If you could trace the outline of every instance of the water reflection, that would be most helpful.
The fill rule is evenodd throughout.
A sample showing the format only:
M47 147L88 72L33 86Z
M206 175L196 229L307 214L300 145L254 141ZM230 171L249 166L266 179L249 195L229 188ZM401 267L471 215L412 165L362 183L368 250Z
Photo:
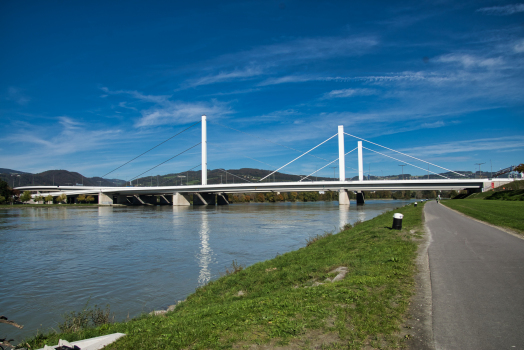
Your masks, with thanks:
M344 227L345 224L349 223L349 219L348 219L350 207L349 205L342 205L340 206L339 207L339 227L340 229Z
M209 267L211 260L212 251L209 244L209 233L208 212L205 210L201 212L201 226L199 234L200 236L200 252L198 256L199 262L200 271L198 279L198 285L201 286L206 284L211 278L211 273Z

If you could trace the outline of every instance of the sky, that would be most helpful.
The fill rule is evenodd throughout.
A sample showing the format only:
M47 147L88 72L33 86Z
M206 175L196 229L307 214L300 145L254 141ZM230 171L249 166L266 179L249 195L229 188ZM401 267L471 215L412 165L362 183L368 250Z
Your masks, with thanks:
M337 133L340 124L347 133L427 161L433 166L364 142L364 173L378 176L405 173L419 175L446 170L477 171L497 170L524 162L524 3L501 1L265 1L43 1L4 0L0 2L0 121L0 167L29 172L62 169L81 172L84 176L103 176L128 180L140 174L144 176L200 170L201 115L207 115L208 145L208 169L260 168L274 171ZM308 175L338 158L338 142L336 137L280 170L287 173ZM357 151L346 155L346 177L356 176ZM337 161L318 172L318 176L338 177ZM345 135L345 152L357 148L357 138ZM124 167L114 169L177 134L181 133Z

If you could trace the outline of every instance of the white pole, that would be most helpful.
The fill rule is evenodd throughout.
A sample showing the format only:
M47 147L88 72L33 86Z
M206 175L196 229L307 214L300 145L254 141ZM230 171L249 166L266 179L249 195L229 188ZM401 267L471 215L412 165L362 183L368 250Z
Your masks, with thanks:
M362 141L358 141L358 167L359 177L359 181L363 181L363 165L362 146Z
M202 148L202 185L207 185L207 132L206 119L206 115L203 115L202 118L202 144L201 142Z
M340 181L345 181L345 160L344 139L344 129L343 125L339 125L338 128L339 153L339 177Z

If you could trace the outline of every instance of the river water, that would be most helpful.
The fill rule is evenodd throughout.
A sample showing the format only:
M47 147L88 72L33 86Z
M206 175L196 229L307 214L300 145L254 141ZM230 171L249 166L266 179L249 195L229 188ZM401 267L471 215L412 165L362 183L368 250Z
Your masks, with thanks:
M385 211L405 205L408 201L392 200L372 200L361 206L342 207L335 202L233 204L226 206L176 207L166 206L144 207L55 207L0 209L0 314L26 327L22 330L0 323L0 338L8 336L17 342L36 333L56 329L64 313L81 309L89 299L89 305L110 306L118 320L163 308L184 299L198 287L220 276L234 260L247 266L305 246L307 238L329 231L336 231L346 223L368 220Z

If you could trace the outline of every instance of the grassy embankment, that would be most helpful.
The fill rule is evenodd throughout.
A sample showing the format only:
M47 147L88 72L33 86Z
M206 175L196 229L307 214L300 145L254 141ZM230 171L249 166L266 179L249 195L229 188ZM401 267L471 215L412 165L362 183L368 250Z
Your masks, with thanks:
M327 234L313 238L302 248L224 276L198 289L171 312L157 316L144 315L126 322L108 324L71 333L39 335L28 342L32 349L56 344L59 338L73 341L118 332L128 334L111 346L111 349L206 349L245 348L253 344L310 346L339 347L358 349L367 346L375 348L398 348L408 336L403 324L413 289L417 245L415 241L422 231L422 206L405 206L394 211L404 213L402 231L392 230L392 211L336 234ZM338 274L332 270L343 266L349 271L341 281L327 282Z
M507 190L495 189L496 190L473 194L464 199L442 201L443 204L464 214L485 222L498 226L511 229L524 234L524 181L517 181L503 186L514 189Z

